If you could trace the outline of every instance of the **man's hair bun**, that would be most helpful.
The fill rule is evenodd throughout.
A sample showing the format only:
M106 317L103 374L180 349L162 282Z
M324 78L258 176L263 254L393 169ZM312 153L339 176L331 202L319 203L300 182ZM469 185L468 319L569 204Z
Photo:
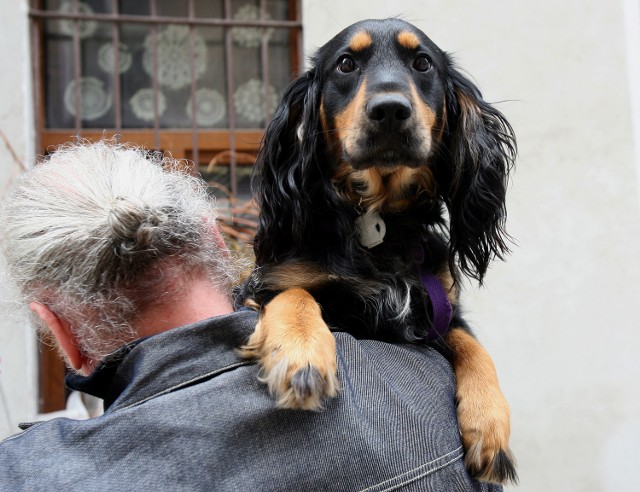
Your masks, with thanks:
M122 256L146 250L153 249L159 231L158 227L166 218L167 214L157 210L151 210L147 204L124 197L116 197L108 214L107 222L113 237L113 242L117 252Z

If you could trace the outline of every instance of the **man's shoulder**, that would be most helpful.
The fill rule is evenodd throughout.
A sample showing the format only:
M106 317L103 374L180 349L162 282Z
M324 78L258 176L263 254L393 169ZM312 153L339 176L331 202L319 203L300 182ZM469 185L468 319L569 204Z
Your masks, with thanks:
M212 370L208 363L218 368L220 354L207 355L205 350L183 367L178 383L128 405L116 406L100 418L77 422L61 419L36 426L0 445L0 488L9 486L16 477L29 483L69 486L68 478L73 476L72 490L109 483L112 488L131 488L134 483L179 489L215 488L222 491L252 488L258 490L387 490L392 487L407 490L484 490L465 473L455 410L455 385L450 365L438 352L426 346L394 345L373 340L359 340L346 333L336 333L340 391L337 397L327 401L319 413L278 409L266 386L259 381L259 369L255 364L226 365L223 370ZM169 382L178 368L168 369L165 379ZM224 350L232 354L236 345L230 343ZM236 316L225 321L237 322Z

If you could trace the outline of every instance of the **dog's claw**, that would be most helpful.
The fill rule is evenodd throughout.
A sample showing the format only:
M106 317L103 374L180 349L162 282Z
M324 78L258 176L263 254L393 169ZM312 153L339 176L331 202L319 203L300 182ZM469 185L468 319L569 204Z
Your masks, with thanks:
M294 370L287 368L282 372L286 373L284 378L279 377L277 368L269 375L263 375L260 379L268 384L271 393L277 397L277 405L282 408L310 410L319 410L323 408L323 399L337 396L338 382L335 374L329 373L322 374L316 367L309 365L305 368Z
M326 379L316 368L309 365L305 368L297 370L293 375L290 382L290 386L293 391L296 401L302 401L313 398L316 395L323 396L335 396L335 392L330 377L328 382Z
M492 483L502 484L509 483L517 484L518 480L513 455L509 449L500 449L496 451L488 451L482 449L482 443L479 441L467 450L465 458L465 466L474 477L481 481Z

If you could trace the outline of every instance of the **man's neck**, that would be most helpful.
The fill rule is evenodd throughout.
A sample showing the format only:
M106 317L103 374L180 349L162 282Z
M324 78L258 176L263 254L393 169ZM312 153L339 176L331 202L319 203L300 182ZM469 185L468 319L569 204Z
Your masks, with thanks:
M156 334L170 329L197 322L212 317L231 313L233 308L227 295L219 288L213 285L206 279L194 279L181 286L181 291L172 298L164 299L160 302L142 311L135 321L134 325L140 337Z

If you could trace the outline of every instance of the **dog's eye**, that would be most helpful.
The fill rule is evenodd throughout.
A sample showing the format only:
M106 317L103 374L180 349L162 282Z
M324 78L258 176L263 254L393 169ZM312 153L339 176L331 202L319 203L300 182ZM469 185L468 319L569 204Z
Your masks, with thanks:
M425 72L429 70L432 66L431 61L426 55L419 55L414 61L413 65L414 69L421 72Z
M349 56L344 55L338 60L337 69L341 72L345 73L349 73L353 72L356 68L356 64L354 60Z

